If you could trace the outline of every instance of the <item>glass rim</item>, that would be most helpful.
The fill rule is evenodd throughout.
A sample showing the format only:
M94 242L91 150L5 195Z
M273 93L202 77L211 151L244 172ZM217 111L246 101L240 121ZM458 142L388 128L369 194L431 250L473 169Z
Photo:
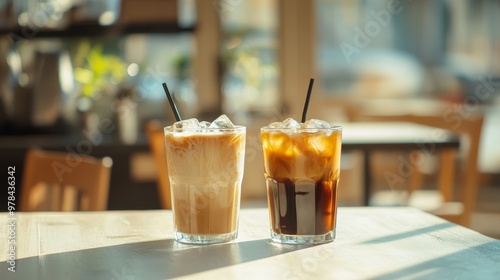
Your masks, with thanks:
M246 131L246 126L236 125L232 128L176 128L172 130L172 125L164 127L164 131L165 133L170 132L170 133L175 132L184 132L199 133L208 134L212 133L231 132L239 132Z
M330 131L343 131L343 126L338 125L334 125L329 128L283 128L271 127L265 126L260 128L261 132L304 132L321 131L325 131L323 132Z

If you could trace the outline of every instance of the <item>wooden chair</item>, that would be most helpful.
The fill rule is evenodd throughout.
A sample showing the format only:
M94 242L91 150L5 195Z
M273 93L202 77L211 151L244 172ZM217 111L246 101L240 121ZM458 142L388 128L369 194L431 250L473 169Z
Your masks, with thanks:
M478 166L478 159L480 139L484 118L482 114L477 114L467 118L462 118L458 121L452 123L441 116L420 116L410 115L405 117L408 121L450 130L460 135L463 154L456 169L454 164L442 164L453 161L457 154L450 151L445 152L440 155L441 164L438 184L439 190L445 203L452 202L454 195L454 185L459 192L457 199L462 203L462 211L459 213L448 212L444 207L436 211L435 214L449 220L465 226L469 226L472 215L475 209L480 178ZM452 179L456 176L457 182L450 181L446 178ZM457 172L457 176L453 175Z
M157 183L160 199L161 204L164 209L171 209L171 201L170 184L167 165L165 147L164 132L163 127L160 122L154 120L147 123L146 128L147 133L150 147L156 166L157 172Z
M368 112L362 108L357 108L357 115L355 121L400 121L411 122L426 125L449 130L460 135L461 141L462 156L458 162L458 166L454 165L457 158L457 153L450 149L439 154L440 166L438 176L438 188L443 201L443 206L430 212L451 221L469 227L472 214L475 209L480 178L478 166L478 158L480 139L484 117L480 109L470 113L470 116L464 117L457 115L453 115L453 119L444 117L443 112L446 108L440 110L434 114L420 114L416 113L402 114L375 114L371 113L365 114L359 112ZM422 173L416 171L410 179L410 192L414 192L419 188L419 184L422 180ZM459 191L457 197L460 205L453 203L455 189Z
M25 160L21 194L20 211L102 211L107 210L107 205L109 188L109 184L112 161L109 157L98 159L88 156L69 153L47 151L43 151L38 149L30 149L27 153Z

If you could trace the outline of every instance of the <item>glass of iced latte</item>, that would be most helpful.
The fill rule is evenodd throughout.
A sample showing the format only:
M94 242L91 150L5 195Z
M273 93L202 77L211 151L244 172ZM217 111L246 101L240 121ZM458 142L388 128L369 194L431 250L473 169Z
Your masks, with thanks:
M261 129L265 175L267 190L271 232L271 237L274 242L297 244L313 244L333 241L335 233L337 202L337 185L339 180L340 166L342 126L330 126L327 122L313 119L303 123L299 123L291 118L284 121L273 123Z
M195 119L185 120L165 128L166 155L171 188L172 206L174 217L174 239L182 243L203 244L226 242L236 238L238 230L238 220L240 201L240 192L244 166L246 128L242 126L234 126L226 116L223 115L211 123L207 122L199 122Z

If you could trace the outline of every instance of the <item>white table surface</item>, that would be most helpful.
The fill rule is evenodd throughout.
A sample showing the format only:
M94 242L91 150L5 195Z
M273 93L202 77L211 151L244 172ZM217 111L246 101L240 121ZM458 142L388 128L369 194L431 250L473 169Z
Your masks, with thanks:
M119 280L164 279L178 277L185 279L500 279L500 241L485 236L473 231L412 208L366 208L340 208L338 212L337 238L334 242L315 246L280 245L270 242L267 209L243 209L240 216L240 234L237 241L223 244L198 246L179 244L172 240L172 213L166 210L59 213L16 213L16 273L8 271L7 225L9 216L1 213L0 233L0 279L100 279Z

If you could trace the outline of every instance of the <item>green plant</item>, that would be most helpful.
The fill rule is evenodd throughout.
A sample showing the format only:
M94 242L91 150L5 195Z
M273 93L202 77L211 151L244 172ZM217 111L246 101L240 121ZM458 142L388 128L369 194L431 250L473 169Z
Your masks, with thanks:
M92 47L89 41L83 41L78 45L74 59L75 71L75 79L82 85L81 92L82 96L91 98L103 92L110 85L115 85L120 83L126 78L126 64L116 55L103 53L103 46L100 44L96 44Z

